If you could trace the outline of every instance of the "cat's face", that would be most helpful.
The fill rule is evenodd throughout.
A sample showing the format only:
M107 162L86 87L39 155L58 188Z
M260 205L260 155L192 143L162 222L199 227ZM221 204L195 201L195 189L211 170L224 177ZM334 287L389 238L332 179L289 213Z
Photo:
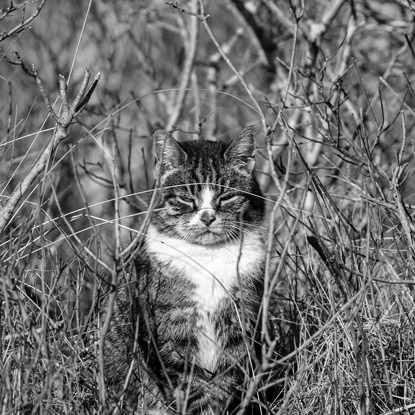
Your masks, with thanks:
M253 157L254 147L254 132L252 127L246 127L239 136L228 145L223 143L203 140L185 142L178 144L171 135L160 129L154 135L157 164L161 180L160 199L151 222L159 231L173 237L180 238L192 243L207 245L219 244L232 241L239 241L242 228L244 232L255 232L262 224L264 212L264 203L257 183L252 173L254 162Z

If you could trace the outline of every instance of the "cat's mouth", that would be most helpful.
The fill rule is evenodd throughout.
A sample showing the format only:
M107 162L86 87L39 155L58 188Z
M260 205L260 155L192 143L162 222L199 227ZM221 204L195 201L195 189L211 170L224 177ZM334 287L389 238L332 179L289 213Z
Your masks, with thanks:
M209 227L198 228L198 232L201 233L210 233L218 235L222 233L223 232L222 227L209 226Z
M226 236L224 232L222 227L218 226L208 226L210 227L204 226L206 227L195 227L188 230L191 232L188 232L187 237L191 242L204 245L208 245L222 243L226 241Z

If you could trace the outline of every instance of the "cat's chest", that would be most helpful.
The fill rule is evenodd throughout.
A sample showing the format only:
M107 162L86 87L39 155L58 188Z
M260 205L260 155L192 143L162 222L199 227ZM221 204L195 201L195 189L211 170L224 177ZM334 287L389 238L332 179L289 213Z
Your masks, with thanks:
M263 256L259 241L247 241L243 244L236 242L232 244L226 244L216 247L191 244L185 241L167 236L150 227L147 240L147 249L150 255L155 255L159 263L173 269L191 281L195 285L194 299L205 311L214 311L221 300L229 295L233 287L237 286L239 277L247 276L260 266Z

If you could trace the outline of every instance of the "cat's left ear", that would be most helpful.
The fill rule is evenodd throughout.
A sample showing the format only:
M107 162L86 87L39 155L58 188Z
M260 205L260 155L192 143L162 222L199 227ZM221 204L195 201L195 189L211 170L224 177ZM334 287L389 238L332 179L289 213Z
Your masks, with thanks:
M155 155L157 160L156 168L161 170L162 173L166 171L171 169L180 167L186 161L187 155L170 133L164 130L159 129L155 131L153 135Z
M224 155L225 159L234 164L240 169L244 169L251 174L253 170L255 163L254 155L255 149L255 133L254 126L251 125L244 128L241 132L229 145Z

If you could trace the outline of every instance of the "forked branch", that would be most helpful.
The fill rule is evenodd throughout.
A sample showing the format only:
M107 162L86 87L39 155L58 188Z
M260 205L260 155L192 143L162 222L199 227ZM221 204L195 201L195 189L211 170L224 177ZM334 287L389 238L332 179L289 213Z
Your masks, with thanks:
M55 121L55 128L50 142L42 152L28 173L15 188L4 206L0 210L0 234L5 230L15 211L17 205L20 201L22 197L46 166L52 154L58 146L67 136L68 127L84 109L96 87L100 77L99 72L87 91L87 87L89 82L90 74L89 70L86 71L81 88L73 104L69 105L67 98L67 83L64 77L60 74L60 97L62 104L62 110L60 114L55 113L42 81L35 66L33 66L32 71L50 114Z

